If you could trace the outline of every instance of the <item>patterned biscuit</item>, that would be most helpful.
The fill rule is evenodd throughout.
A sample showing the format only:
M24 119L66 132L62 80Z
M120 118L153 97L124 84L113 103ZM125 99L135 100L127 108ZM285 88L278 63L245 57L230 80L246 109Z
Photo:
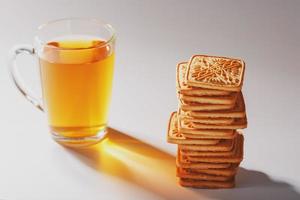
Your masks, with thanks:
M230 176L212 175L199 172L195 172L182 168L177 168L177 177L182 178L194 179L198 180L215 181L228 181L232 179L234 177Z
M207 151L194 151L180 150L180 153L184 156L188 157L189 159L194 156L211 157L217 157L215 156L221 157L225 157L234 155L235 151L233 149L230 151L217 152Z
M186 157L183 157L178 151L178 154L176 158L176 163L177 167L191 169L223 169L228 168L232 165L229 163L203 163L199 162L195 163L190 162Z
M204 124L209 124L220 125L224 125L229 124L227 125L234 123L235 120L232 118L198 118L190 117L180 116L181 120L183 120L187 122L192 122Z
M227 91L218 90L215 90L200 88L193 87L187 86L184 80L186 75L187 66L187 62L182 62L177 65L176 72L176 88L178 93L187 95L196 96L205 96L224 95L228 95L231 93Z
M188 144L207 145L214 145L218 143L219 143L220 140L218 139L191 139L187 138L182 134L178 131L177 122L177 116L175 112L173 113L172 113L169 121L168 130L168 135L167 140L169 143L182 144Z
M192 96L180 94L179 96L180 100L187 104L189 104L189 102L199 103L204 104L225 104L234 106L236 101L237 95L237 93L231 93L230 95L222 96Z
M237 99L234 108L228 110L210 111L185 111L181 109L180 111L180 115L183 116L191 117L196 118L237 118L242 118L246 117L245 105L244 101L243 94L240 92L237 97Z
M216 125L212 124L205 124L193 122L186 121L181 119L182 118L178 118L179 128L180 131L183 132L182 129L231 129L229 130L236 129L242 129L247 127L247 121L246 117L244 118L234 118L234 122L231 124L225 124L221 125L221 124Z
M197 162L220 163L239 163L242 161L243 157L243 136L239 134L237 137L234 147L234 154L229 156L183 156L182 154L182 156L187 158L190 162Z
M207 181L191 179L184 178L180 178L179 180L179 184L182 186L186 187L201 188L206 189L204 188L214 189L229 188L233 188L235 185L234 179L233 179L229 181Z
M229 135L233 135L234 131L233 129L199 129L189 126L189 124L199 124L201 123L186 122L186 121L181 119L181 117L178 117L177 111L176 113L175 111L173 115L173 112L172 115L177 118L178 122L178 131L184 134L194 134L209 135L220 136ZM209 124L205 124L203 125L209 125L216 126L218 125ZM223 125L222 123L221 125Z
M234 136L235 130L231 129L218 129L188 129L179 127L179 131L186 135L186 136L190 134L191 135L195 135L196 138L196 135L211 136L213 136L220 137L220 138L224 136L225 137L230 137Z
M177 113L178 117L182 119L181 120L188 122L193 122L205 124L215 124L215 125L219 124L221 125L226 124L230 124L234 123L234 118L226 117L220 117L216 118L204 117L199 118L188 116L184 114L185 112L180 109L179 109Z
M235 105L236 104L205 104L190 102L187 103L183 101L179 100L179 106L182 110L187 111L211 111L222 110L226 110L233 109Z
M186 138L195 139L231 139L235 138L237 134L236 131L233 131L232 134L215 135L209 134L196 134L182 133Z
M186 170L191 172L194 173L202 173L211 175L228 176L233 176L237 173L239 165L240 164L231 164L231 166L227 168L221 169L186 169Z
M240 91L242 87L245 65L244 61L240 59L235 59L231 58L214 56L200 55L194 55L190 60L188 66L186 74L186 83L188 86L222 90L227 91Z
M179 148L180 154L189 158L190 160L190 158L195 156L196 157L200 156L203 157L224 157L233 156L235 153L237 142L237 140L234 140L233 148L229 151L220 151L222 152L214 151L198 151L184 150Z
M175 121L175 126L179 127L178 128L178 132L179 132L187 138L202 139L231 139L235 137L235 135L236 135L234 130L228 130L230 129L225 130L211 129L212 130L206 129L196 129L186 128L182 128L178 122L177 121L177 125ZM178 119L178 117L177 112L175 112L171 114L171 118L174 117L172 118Z
M181 144L180 143L179 148L183 150L200 151L230 151L233 147L234 140L221 140L218 144L214 145L187 145Z

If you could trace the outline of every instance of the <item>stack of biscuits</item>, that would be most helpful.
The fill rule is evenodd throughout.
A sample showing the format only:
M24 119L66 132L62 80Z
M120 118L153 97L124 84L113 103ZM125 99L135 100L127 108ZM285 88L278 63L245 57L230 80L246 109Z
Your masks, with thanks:
M247 122L244 99L241 91L243 83L243 79L245 68L243 60L223 57L200 55L196 55L191 58L189 62L182 62L177 65L177 89L179 102L178 111L172 113L169 121L168 132L168 142L178 144L178 150L176 162L177 166L177 173L180 185L188 187L205 188L231 188L235 186L235 176L240 163L243 158L243 149L244 139L240 129L247 128Z

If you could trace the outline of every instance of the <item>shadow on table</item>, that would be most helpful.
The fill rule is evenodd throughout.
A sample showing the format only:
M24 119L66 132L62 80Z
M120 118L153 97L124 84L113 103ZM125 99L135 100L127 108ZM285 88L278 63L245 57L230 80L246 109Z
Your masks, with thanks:
M101 143L84 149L70 149L71 153L84 163L100 173L104 173L121 179L158 195L165 199L204 199L208 198L221 199L272 199L300 199L299 193L288 183L275 181L271 179L264 173L240 168L237 178L237 188L224 190L200 190L182 187L178 186L176 176L175 157L157 148L146 143L114 129L109 128L107 136Z
M269 176L264 173L258 171L250 170L244 168L240 168L237 175L236 179L236 183L237 187L233 189L225 190L203 190L199 191L200 194L214 199L233 200L231 199L256 200L276 199L295 200L300 200L300 195L293 186L285 182L278 181L276 180L272 180ZM196 191L195 189L192 190Z

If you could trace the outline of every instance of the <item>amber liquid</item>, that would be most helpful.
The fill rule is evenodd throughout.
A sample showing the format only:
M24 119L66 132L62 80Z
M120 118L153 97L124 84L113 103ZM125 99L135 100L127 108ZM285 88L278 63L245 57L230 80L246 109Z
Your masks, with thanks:
M52 133L65 137L69 137L76 138L94 136L100 131L104 130L106 126L112 86L114 59L114 54L110 46L100 46L104 42L96 40L63 40L49 43L44 49L39 59L44 102L47 113L50 126Z

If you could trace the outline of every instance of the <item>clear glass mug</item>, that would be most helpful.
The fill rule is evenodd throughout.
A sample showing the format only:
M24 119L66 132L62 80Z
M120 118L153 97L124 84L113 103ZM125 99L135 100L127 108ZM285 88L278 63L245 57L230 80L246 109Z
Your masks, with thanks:
M92 19L81 19L73 18L53 21L42 25L38 28L37 34L34 40L34 46L26 45L19 45L13 48L10 55L9 66L13 81L21 93L35 106L47 114L51 134L55 141L67 146L78 147L86 146L97 143L105 136L112 85L114 63L115 41L115 34L112 26L101 21ZM38 57L39 62L42 90L43 96L42 100L32 93L30 89L26 88L18 72L16 61L17 55L25 53Z

